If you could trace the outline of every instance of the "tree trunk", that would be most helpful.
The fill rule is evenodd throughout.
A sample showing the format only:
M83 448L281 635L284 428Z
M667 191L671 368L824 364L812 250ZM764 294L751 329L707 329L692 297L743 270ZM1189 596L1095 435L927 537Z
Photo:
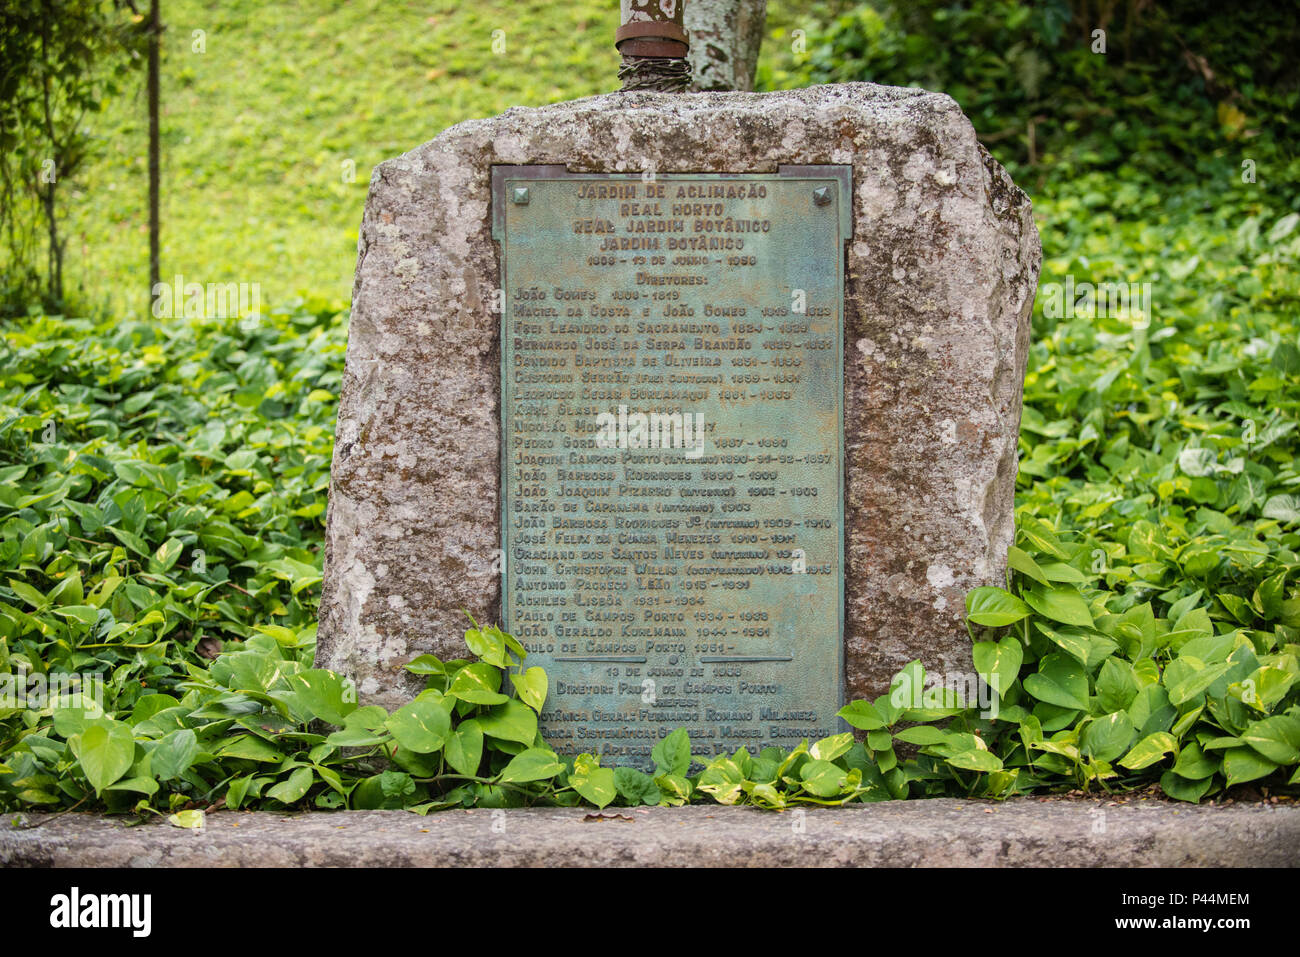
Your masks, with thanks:
M46 139L50 149L49 160L52 164L43 191L38 190L44 209L47 221L49 249L47 263L47 293L51 305L60 311L64 308L62 274L63 249L59 239L57 221L56 188L62 172L59 165L61 154L51 106L50 73L51 68L48 51L48 41L50 26L48 19L42 21L41 46L42 78L42 100ZM44 165L38 178L45 175Z
M60 310L64 309L63 294L63 245L58 235L55 193L55 181L50 181L41 195L47 223L49 249L47 263L47 288L50 306Z
M693 78L691 90L752 90L766 15L766 0L686 0L684 12L684 22L690 38L689 59L692 65Z

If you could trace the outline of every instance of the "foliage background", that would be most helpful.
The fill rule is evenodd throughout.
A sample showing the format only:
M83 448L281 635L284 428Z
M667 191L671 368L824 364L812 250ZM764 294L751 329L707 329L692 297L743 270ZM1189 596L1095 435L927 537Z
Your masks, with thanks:
M0 711L0 803L15 808L101 800L125 809L143 797L162 809L209 803L434 806L446 800L515 801L494 783L439 784L451 735L503 704L448 697L453 674L472 663L425 663L431 686L421 721L449 722L435 750L405 752L392 771L350 756L308 723L315 717L349 730L328 678L309 676L324 505L356 230L370 168L461 119L611 88L615 13L607 4L225 3L218 8L177 0L166 7L163 272L202 282L258 282L273 307L263 321L158 322L147 315L142 99L113 99L95 125L108 149L68 205L76 234L70 275L88 319L37 315L6 327L0 372L0 670L101 672L108 684L107 718ZM1033 199L1045 252L1042 282L1151 282L1152 314L1054 319L1036 305L1018 487L1019 553L1009 591L973 594L970 606L981 671L1015 674L1000 722L944 705L897 714L883 701L847 713L866 741L798 757L745 755L688 777L688 790L776 807L798 800L960 793L1002 796L1037 788L1161 786L1185 800L1217 795L1228 785L1287 790L1300 759L1300 568L1300 478L1295 467L1300 365L1300 163L1295 154L1297 13L1283 5L1107 4L925 1L902 5L772 3L759 81L770 88L853 79L922 84L950 92ZM531 799L670 800L680 785L625 780L612 794L569 766L529 784ZM491 736L473 776L491 780L529 745ZM373 749L402 742L386 717L365 712L350 728ZM1090 29L1107 23L1108 52L1090 51ZM491 53L491 31L507 28L505 53ZM665 758L664 775L682 772L679 754Z

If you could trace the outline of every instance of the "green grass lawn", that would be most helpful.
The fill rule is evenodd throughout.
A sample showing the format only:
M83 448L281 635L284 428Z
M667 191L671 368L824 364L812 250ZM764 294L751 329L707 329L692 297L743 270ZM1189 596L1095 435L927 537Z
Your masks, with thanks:
M537 105L612 89L618 62L612 43L618 4L403 2L371 0L291 2L168 0L163 6L167 29L163 60L163 276L181 273L197 282L259 282L265 302L307 292L345 302L350 293L356 238L370 173L375 163L402 154L460 120L497 113L513 105ZM105 301L118 309L147 303L146 131L143 96L118 98L95 123L105 138L106 154L69 202L71 276L92 302ZM505 50L493 53L493 32L504 29ZM193 52L199 30L205 52Z
M458 121L495 114L515 105L535 106L617 89L618 58L612 44L619 11L617 2L554 3L538 0L510 3L413 2L409 0L308 0L300 2L166 0L163 66L162 276L205 282L258 282L265 302L312 294L345 304L350 298L356 239L369 178L375 164L410 150ZM94 121L106 151L68 201L70 285L87 301L118 311L148 305L147 138L143 94L137 90L112 102ZM793 83L788 36L802 22L790 3L772 3L762 64L768 83ZM504 31L504 50L493 53L494 31Z

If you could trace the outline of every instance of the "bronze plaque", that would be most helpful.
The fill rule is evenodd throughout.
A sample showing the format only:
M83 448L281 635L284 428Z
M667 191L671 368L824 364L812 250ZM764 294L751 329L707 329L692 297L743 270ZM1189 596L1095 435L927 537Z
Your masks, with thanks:
M650 767L653 744L677 726L689 729L697 755L795 744L843 730L836 713L843 702L843 260L851 230L849 166L781 167L778 173L620 174L569 173L561 166L494 167L493 232L501 247L503 622L551 677L542 731L560 753L600 752L608 763Z

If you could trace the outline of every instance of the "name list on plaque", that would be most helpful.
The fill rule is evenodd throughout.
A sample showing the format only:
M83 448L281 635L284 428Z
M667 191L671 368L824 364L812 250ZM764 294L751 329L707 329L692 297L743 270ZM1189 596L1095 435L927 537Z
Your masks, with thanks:
M501 248L503 623L551 678L540 728L560 754L600 753L607 763L650 767L652 746L675 727L689 730L695 755L795 744L842 730L836 712L843 703L843 252L850 233L850 168L843 166L781 167L778 173L588 174L547 166L498 166L493 175L493 227Z

